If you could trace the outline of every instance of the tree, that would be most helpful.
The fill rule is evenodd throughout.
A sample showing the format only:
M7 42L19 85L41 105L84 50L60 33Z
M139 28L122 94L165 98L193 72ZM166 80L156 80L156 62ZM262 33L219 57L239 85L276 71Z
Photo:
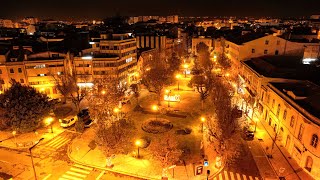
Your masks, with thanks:
M236 158L239 154L238 150L240 145L241 139L238 133L236 133L236 129L238 128L238 124L235 117L233 113L233 107L231 103L232 93L232 87L227 83L222 82L221 78L213 77L212 80L214 86L211 90L211 100L214 105L215 103L214 110L215 114L209 117L207 123L208 130L209 140L214 148L223 158L225 162L230 163Z
M122 153L126 153L127 148L132 145L132 139L130 138L134 137L135 129L135 127L133 123L130 119L121 119L118 121L98 121L98 126L96 130L96 137L97 143L103 151L104 153L108 158L108 166L112 166L112 156L116 154Z
M197 75L193 76L190 82L196 89L197 91L200 95L201 104L201 108L204 109L204 102L210 94L210 92L212 88L213 84L212 83L212 78L210 74L208 75L210 76L201 75Z
M178 143L177 138L174 134L170 133L167 133L162 136L159 137L153 141L152 142L149 147L150 151L155 159L161 162L161 163L163 170L163 176L167 178L167 168L172 165L173 165L180 160L179 159L182 154L182 150L178 148Z
M11 83L11 87L2 94L0 96L0 105L9 121L8 122L10 127L13 129L24 132L28 132L36 129L41 125L42 121L50 112L53 108L54 105L52 101L49 103L47 95L38 92L33 88L29 86L25 86L13 80Z
M147 88L150 92L155 92L157 95L158 103L160 106L161 100L161 93L164 86L170 84L170 78L173 74L168 67L164 58L164 55L161 53L157 53L154 57L149 59L149 60L144 62L144 67L148 67L148 69L144 69L142 73L142 82Z
M65 75L61 75L56 77L53 76L55 80L56 86L58 90L65 98L70 96L73 104L74 104L78 112L80 112L80 104L87 95L88 91L89 90L84 87L82 89L78 84L78 78L75 72L71 73L66 73Z
M213 68L213 63L210 59L210 55L209 48L205 43L201 42L196 46L198 56L197 59L198 66L204 70L206 72L211 72L211 71Z
M89 102L89 106L92 111L91 115L95 117L93 118L99 120L104 120L107 118L109 118L112 113L114 108L118 106L121 99L125 94L126 89L127 88L120 84L120 83L119 79L111 76L108 76L107 78L101 79L95 81L92 91L92 96L88 97Z
M178 71L181 65L181 61L177 54L178 53L172 52L171 57L169 57L167 63L168 61L169 68L171 71L171 72L175 73L174 72Z

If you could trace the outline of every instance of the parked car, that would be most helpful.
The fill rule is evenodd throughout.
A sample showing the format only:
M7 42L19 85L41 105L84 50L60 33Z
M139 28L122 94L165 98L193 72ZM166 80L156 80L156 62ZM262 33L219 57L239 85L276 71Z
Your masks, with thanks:
M254 131L252 127L247 127L245 131L246 138L249 139L253 139L254 137Z
M88 120L84 122L84 127L87 128L91 126L94 122L92 119L88 119Z
M78 117L76 116L69 116L63 119L59 119L60 125L62 127L69 127L73 125L78 119Z
M89 108L84 108L78 113L77 117L78 115L79 119L83 120L81 121L85 121L89 119L90 119L90 115Z

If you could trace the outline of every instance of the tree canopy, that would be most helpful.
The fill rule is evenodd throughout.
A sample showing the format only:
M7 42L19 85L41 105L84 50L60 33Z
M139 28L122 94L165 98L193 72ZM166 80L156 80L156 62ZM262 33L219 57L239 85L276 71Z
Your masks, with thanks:
M15 81L12 81L12 86L2 94L0 96L0 105L4 112L7 119L8 117L7 125L13 129L24 132L30 131L34 130L42 124L42 120L49 114L54 105L53 102L49 102L47 95L39 92L35 89L29 86L25 86Z

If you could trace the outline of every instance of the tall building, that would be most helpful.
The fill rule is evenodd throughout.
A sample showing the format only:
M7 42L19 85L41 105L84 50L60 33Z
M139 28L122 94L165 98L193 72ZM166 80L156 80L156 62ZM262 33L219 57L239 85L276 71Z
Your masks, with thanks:
M79 81L83 83L94 83L95 80L101 79L107 76L111 76L119 78L122 84L131 84L135 76L136 69L137 63L137 54L136 39L131 37L127 34L114 34L110 35L106 34L101 34L101 38L98 42L92 43L93 47L89 49L83 50L82 55L74 58L74 64L76 72L78 76Z
M179 19L178 15L173 15L171 16L167 16L166 21L167 19L167 23L178 23L179 21L178 17Z

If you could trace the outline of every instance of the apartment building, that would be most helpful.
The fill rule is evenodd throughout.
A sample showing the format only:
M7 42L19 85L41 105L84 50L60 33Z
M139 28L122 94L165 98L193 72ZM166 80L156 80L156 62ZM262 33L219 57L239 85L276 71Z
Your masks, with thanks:
M32 49L29 47L25 47L19 48L15 47L1 58L0 67L0 77L1 91L2 91L10 87L11 80L14 80L24 85L28 85L33 87L39 91L45 93L52 98L57 98L61 96L55 87L56 83L54 77L55 76L63 75L69 69L70 69L67 63L67 55L62 53L56 52L49 52L32 53Z
M225 52L222 52L230 59L234 66L239 67L241 61L252 58L269 55L283 55L302 56L306 47L311 46L319 46L319 43L300 42L296 42L292 40L287 40L277 36L272 35L249 33L240 37L234 38L225 38Z
M80 82L83 83L92 83L96 80L101 79L107 76L113 76L119 78L123 84L131 84L135 76L136 69L137 63L137 54L136 39L131 37L127 34L115 34L109 35L105 34L101 34L101 38L98 42L92 43L94 48L83 50L81 56L74 57L73 61L74 67Z
M302 167L304 171L310 174L313 178L318 179L320 178L320 153L319 149L320 115L320 102L320 87L308 81L301 81L297 82L272 82L267 84L267 93L264 101L267 107L264 112L263 116L260 120L266 122L264 123L272 127L275 134L275 139L282 144L284 148L288 151L292 158Z

